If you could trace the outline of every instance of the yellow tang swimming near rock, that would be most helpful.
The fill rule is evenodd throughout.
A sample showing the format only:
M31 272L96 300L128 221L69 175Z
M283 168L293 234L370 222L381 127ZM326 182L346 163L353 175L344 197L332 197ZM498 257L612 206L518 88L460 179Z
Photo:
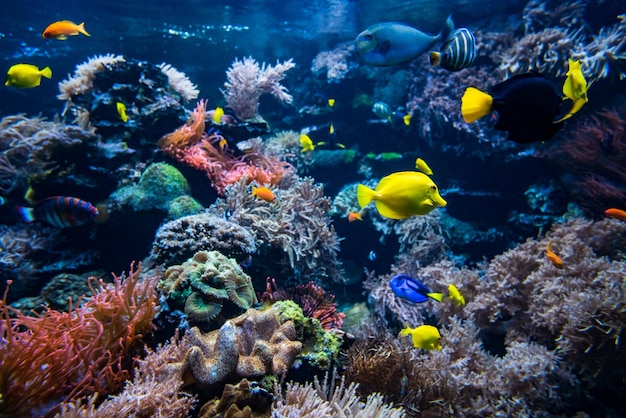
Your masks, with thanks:
M50 68L46 67L40 70L37 66L29 64L15 64L9 68L8 73L7 71L5 86L10 86L20 88L31 88L39 86L41 81L42 76L49 79L52 77L52 72Z
M374 191L361 183L357 188L357 199L361 208L366 207L373 199L379 213L384 217L394 219L405 219L415 215L426 215L437 207L443 207L448 204L440 195L436 185L425 173L410 171L392 173L381 180Z
M441 350L441 342L440 344L441 337L439 331L436 327L429 325L422 325L416 328L412 328L405 324L405 328L401 330L400 335L403 336L411 336L414 348L419 348L427 350Z

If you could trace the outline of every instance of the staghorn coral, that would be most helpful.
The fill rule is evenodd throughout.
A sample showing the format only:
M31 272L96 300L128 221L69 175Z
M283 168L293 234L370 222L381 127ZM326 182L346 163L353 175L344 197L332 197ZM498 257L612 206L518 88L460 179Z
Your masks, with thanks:
M199 386L213 385L228 378L246 378L260 376L267 374L285 374L292 365L302 346L301 342L295 341L296 331L292 321L281 321L277 311L272 308L261 312L250 308L246 313L225 322L222 328L203 335L197 327L193 327L182 339L191 347L181 361L167 364L167 372L179 376L188 375Z
M170 221L162 225L156 232L150 258L154 260L157 264L170 265L182 263L196 253L203 250L208 251L215 250L242 263L256 252L257 246L253 234L245 228L236 223L206 211L198 214L187 216Z
M180 265L170 266L165 272L163 279L159 282L158 287L165 297L172 301L175 308L184 308L185 313L192 324L206 326L220 314L225 304L228 310L232 309L231 303L241 309L248 309L257 301L251 279L241 268L234 259L229 258L217 251L199 251L191 258Z
M154 278L140 278L141 264L136 270L132 264L127 277L114 275L114 283L108 284L101 279L89 278L93 295L79 307L74 308L70 300L68 312L61 312L49 308L35 317L29 317L6 305L7 289L0 307L0 334L3 346L0 352L0 387L3 403L3 413L14 416L39 416L51 414L57 407L54 403L62 400L71 401L86 395L97 393L102 396L118 390L130 374L125 359L137 341L153 330L152 320L156 312Z
M218 199L210 209L219 216L229 215L229 220L237 223L254 233L257 240L261 257L265 258L270 257L274 263L270 271L264 271L264 276L279 276L297 283L303 282L302 277L317 283L329 280L340 283L344 280L341 265L338 256L340 240L330 222L327 212L330 206L330 200L323 195L322 185L316 185L311 178L303 178L288 186L273 191L277 199L271 204L252 196L244 181L227 188L225 199Z
M167 344L157 347L156 352L146 348L147 354L143 359L137 361L138 365L134 373L133 380L126 381L122 392L107 399L100 403L96 394L86 399L61 404L57 418L79 418L83 417L102 418L147 417L162 417L181 418L189 416L190 411L196 403L196 397L182 391L183 381L180 377L167 374L167 364L181 360L189 348L176 334Z
M264 63L260 66L252 57L244 57L241 61L236 58L226 73L227 80L222 91L227 104L234 112L237 117L243 121L258 118L259 97L264 93L270 93L280 101L288 104L292 103L292 96L287 93L287 89L279 83L285 78L285 72L295 67L295 63L290 59L282 63L278 62L275 66Z
M344 417L377 418L401 418L406 416L403 408L396 408L384 402L383 396L378 393L369 395L364 403L357 394L358 384L352 383L346 386L346 382L344 376L339 381L334 372L331 378L327 372L322 383L315 376L313 384L309 382L303 385L293 382L287 383L285 394L280 386L276 388L276 400L272 408L272 416L314 418L328 418L338 416Z

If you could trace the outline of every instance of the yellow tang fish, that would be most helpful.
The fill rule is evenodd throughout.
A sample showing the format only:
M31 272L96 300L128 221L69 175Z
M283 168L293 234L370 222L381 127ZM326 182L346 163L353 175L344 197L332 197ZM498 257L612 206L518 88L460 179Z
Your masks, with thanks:
M466 304L464 296L462 295L458 289L454 284L450 284L448 287L449 293L450 298L459 306L463 306Z
M422 325L416 328L411 328L405 324L405 328L401 330L400 335L403 336L411 335L414 347L429 350L441 350L441 345L440 341L441 337L437 328L430 325Z
M116 106L117 112L121 120L125 123L128 121L128 117L126 111L126 106L121 102L116 102Z
M564 117L557 121L558 122L568 119L580 110L584 104L588 102L587 91L587 83L584 77L580 61L575 61L570 58L569 61L569 68L566 79L563 86L563 94L569 99L573 101L572 108Z
M46 67L40 70L37 66L29 64L15 64L9 68L6 78L5 86L10 86L20 88L31 88L39 86L41 81L42 76L49 79L52 77L52 72L50 68Z
M357 197L360 207L365 207L374 199L378 212L384 217L394 219L404 219L416 215L425 215L437 207L443 207L448 204L439 194L437 186L426 174L420 172L407 171L393 173L381 179L375 191L360 183L357 188Z
M433 171L432 170L425 161L421 158L417 158L415 162L415 168L419 171L424 173L425 174L429 175L433 175Z
M306 152L313 151L315 147L312 140L311 139L308 135L304 134L303 133L300 137L300 143L302 147L302 152Z
M212 119L214 123L219 124L221 123L221 120L225 113L223 109L224 108L218 107L214 110Z
M329 107L334 107L336 100L333 98L329 98L327 102Z

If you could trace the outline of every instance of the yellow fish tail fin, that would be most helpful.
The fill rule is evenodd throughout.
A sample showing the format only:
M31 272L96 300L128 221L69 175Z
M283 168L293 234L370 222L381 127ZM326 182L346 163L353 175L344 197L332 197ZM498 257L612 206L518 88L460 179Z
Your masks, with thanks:
M44 67L40 72L41 75L46 78L51 79L52 77L52 72L50 68L48 67Z
M429 53L429 61L432 66L436 66L440 64L441 58L441 54L438 52L433 51Z
M360 207L362 208L368 205L374 199L376 192L363 184L359 184L357 188L357 199Z
M86 36L92 36L84 29L85 22L83 22L78 25L78 29L79 33L80 33Z
M490 113L493 101L493 99L490 95L479 90L473 87L468 87L465 92L462 98L462 103L461 110L463 118L467 123L471 123L485 116Z
M404 326L404 327L400 332L400 336L404 336L411 335L412 331L413 331L409 326L409 325L405 323Z
M437 301L437 302L441 302L443 298L443 294L442 293L438 293L432 292L431 293L427 293L426 296L427 296Z

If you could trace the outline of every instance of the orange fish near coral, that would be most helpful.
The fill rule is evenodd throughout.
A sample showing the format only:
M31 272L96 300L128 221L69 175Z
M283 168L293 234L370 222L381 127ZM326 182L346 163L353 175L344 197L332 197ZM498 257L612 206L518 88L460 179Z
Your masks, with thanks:
M61 20L63 21L58 21L51 24L43 31L42 36L45 39L49 39L66 40L68 36L75 36L81 34L88 36L92 36L88 33L87 33L84 27L84 22L77 25L73 22L68 20Z
M356 212L353 211L349 212L348 217L347 217L349 222L357 221L362 221L361 213L360 212Z
M546 249L546 255L547 257L554 266L560 269L564 268L564 265L562 260L557 254L552 251L550 247L551 247L552 241L551 241L547 244Z
M274 194L269 188L265 187L255 187L253 186L252 196L257 196L257 197L262 200L269 202L274 202L275 200L275 196Z
M620 209L614 208L610 208L606 210L605 209L604 214L612 218L617 219L624 221L626 221L626 211Z

